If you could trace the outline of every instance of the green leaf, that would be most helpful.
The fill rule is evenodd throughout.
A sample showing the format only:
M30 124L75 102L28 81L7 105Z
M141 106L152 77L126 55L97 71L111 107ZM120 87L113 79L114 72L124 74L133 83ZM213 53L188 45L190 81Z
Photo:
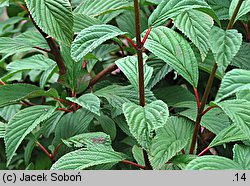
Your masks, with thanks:
M235 66L241 69L250 70L249 60L250 58L250 52L249 54L250 47L250 43L247 43L243 42L238 52L234 58L233 59L231 65Z
M75 13L74 16L74 28L73 26L74 33L78 34L79 33L84 29L91 26L95 25L99 25L104 24L100 20L83 14L77 13Z
M132 149L133 156L135 160L136 160L139 165L141 165L145 166L145 163L143 153L143 149L135 145L134 145Z
M48 69L43 72L40 78L39 85L41 88L44 88L46 84L54 74L57 70L58 68L57 64L53 64L55 65L51 65Z
M84 133L87 128L94 117L94 114L89 111L82 109L80 109L76 111L77 112L67 114L62 117L57 125L55 132L55 137L53 141L54 146L57 146L60 142L61 144L61 139L67 139L73 136Z
M227 73L226 74L223 78L219 89L215 99L215 102L219 102L224 99L242 90L250 90L250 71L248 70L237 69L233 69Z
M52 60L44 56L44 55L39 54L31 57L18 60L12 62L7 65L6 68L9 71L14 71L31 70L46 70L51 66L56 64L55 61Z
M100 102L99 98L95 95L91 93L90 93L82 95L78 98L71 97L67 97L66 99L77 104L93 113L100 116Z
M154 56L151 60L149 55L149 60L147 61L147 65L151 67L153 67L153 74L147 86L148 89L152 89L158 82L164 78L167 74L173 70L168 64L161 60L155 57Z
M230 125L230 121L226 114L219 108L214 108L208 112L202 117L201 126L205 127L206 128L210 131L216 134L217 134L225 128L229 126ZM192 120L192 121L196 121L197 111L197 106L196 102L182 102L175 105L175 107L177 107L188 108L188 109L181 112L179 114L188 118ZM187 105L185 105L185 103L189 104Z
M169 116L168 106L162 101L158 100L144 106L143 107L133 103L124 103L123 106L123 111L128 124L130 129L130 131L144 149L148 149L151 141L153 137L153 132L158 128L164 125L167 120Z
M62 139L63 142L66 146L71 147L80 148L95 149L101 146L111 147L111 141L110 136L102 132L93 132L91 133L85 133L74 136L67 139Z
M113 117L120 115L123 111L122 110L122 105L125 103L131 102L134 103L139 104L139 97L138 92L134 87L130 85L128 86L127 86L112 85L108 86L95 92L95 94L96 96L105 98L109 103L112 107L112 112L111 112ZM156 100L152 92L146 89L145 91L146 103L151 103L151 102Z
M227 100L216 104L230 117L230 118L233 122L236 125L245 133L249 136L250 132L250 102L245 100Z
M40 105L38 106L34 106L26 108L20 111L11 119L7 125L6 130L5 139L4 137L6 147L7 165L7 167L10 163L18 147L21 143L24 138L37 126L43 121L50 117L54 111L56 107L48 106L44 106Z
M131 11L126 11L122 14L117 17L116 16L116 21L118 25L118 26L121 30L130 34L131 38L132 38L136 37L135 32L136 28L134 27L136 26L135 21L135 14L133 10ZM147 18L144 12L142 11L140 12L141 30L143 31L147 29L148 28L147 19Z
M229 20L229 9L231 1L232 0L222 0L224 1L218 0L207 0L208 3L214 11L220 20Z
M87 70L82 68L82 63L74 61L71 56L71 51L70 53L71 48L67 46L63 45L62 44L61 49L62 57L64 58L66 69L67 67L67 80L68 80L66 85L72 89L76 91L76 93L82 92L85 88L86 89L89 83L90 79L90 75L87 71Z
M243 168L242 166L235 162L230 159L223 157L211 155L207 155L205 156L199 157L193 160L186 166L186 170L242 170Z
M153 140L151 145L149 154L150 154L149 158L152 165L154 169L159 169L164 166L167 161L168 161L180 151L183 149L188 152L190 147L194 127L192 122L189 120L185 118L181 117L170 117L162 128L160 128L156 131L156 135Z
M194 155L189 155L189 154L187 155L181 154L176 156L175 156L171 159L171 163L172 163L177 166L183 170L184 170L188 163L198 157Z
M2 2L0 2L0 7L10 6L9 5L9 0L2 0Z
M175 85L176 86L172 86L166 87L168 86L161 87L154 90L154 95L155 95L157 99L164 101L169 106L174 106L175 104L187 101L191 101L195 102L195 96L189 91L185 88L184 87ZM166 97L166 93L167 91L167 95ZM176 96L177 95L179 96Z
M41 79L42 87L44 87L44 86L48 80L48 78L53 74L50 74L54 71L57 66L55 62L52 60L44 56L44 55L39 54L31 57L18 60L12 62L7 65L6 68L10 72L5 76L1 79L5 80L8 78L21 71L33 70L46 71L43 73L47 72L49 74L46 74L42 75ZM52 69L52 72L51 71Z
M122 58L118 60L115 62L118 67L126 76L135 89L138 90L139 83L138 81L139 77L138 62L137 56L127 56L129 57ZM153 68L148 66L146 63L144 66L144 84L146 88L152 76L153 72Z
M250 147L248 146L235 144L233 150L233 160L238 163L242 166L244 170L250 170Z
M197 87L198 79L198 63L196 59L193 51L189 44L184 38L174 31L166 27L156 27L158 28L153 28L145 44L145 48L146 48L155 55L159 58L166 62L168 64L188 81L189 83L195 87Z
M40 88L33 85L27 84L7 84L9 85L1 86L0 87L0 96L1 98L0 103L0 107L6 106L12 104L14 104L22 100L36 97L43 96L54 97L58 97L58 94L56 90L55 89L51 89L47 91L45 91Z
M218 27L215 26L211 29L209 41L211 46L211 49L214 55L216 63L217 63L219 70L225 71L227 67L232 61L233 57L236 55L240 48L242 43L242 35L236 30L232 29L224 31L224 30Z
M248 13L250 12L250 0L244 0L235 19L235 23L238 19L240 19ZM232 18L234 11L238 3L238 0L232 0L231 5L230 3L229 14L230 19Z
M247 133L243 131L237 125L233 124L224 129L220 132L217 135L209 145L209 147L212 147L224 144L231 142L242 141L240 140L245 140L249 139L249 135L245 134Z
M34 50L38 50L33 47L39 47L48 50L50 50L44 38L39 33L32 31L27 31L14 38L6 37L0 37L0 53L5 54L6 54L5 58L19 52L25 52Z
M1 122L0 123L0 138L4 138L5 136L6 124L5 124Z
M37 25L46 33L50 36L57 39L59 41L66 44L70 45L72 41L73 35L73 17L72 13L71 6L68 0L39 0L41 1L33 0L25 0L25 1L30 12Z
M187 143L185 140L176 140L172 138L165 138L167 137L163 135L159 135L155 137L152 143L152 145L150 149L150 154L149 158L154 170L158 170L166 164L168 160L172 158L177 152L181 151Z
M113 141L116 137L116 127L115 123L111 118L106 115L104 115L103 113L99 116L97 116L95 117L101 125L103 129L103 130L106 134L110 135L110 136Z
M0 109L0 115L5 121L9 121L21 108L22 106L17 104L16 105L12 105L1 108Z
M40 130L43 135L47 138L49 138L52 133L54 133L57 126L64 113L65 112L59 111L55 111L51 117L47 119L43 122L41 124L41 128Z
M192 9L183 12L173 18L174 24L177 28L183 32L194 44L200 51L201 54L203 58L205 57L209 49L209 34L211 29L213 25L213 21L211 17L204 13L197 10L192 10Z
M183 1L175 0L162 0L161 2L150 16L149 19L149 26L156 26L163 25L167 23L168 19L172 18L180 14L185 11L190 11L188 10L194 9L210 14L211 18L212 16L219 24L219 21L217 17L213 11L205 1L199 0L181 0Z
M94 25L82 30L78 35L73 42L71 50L71 55L74 60L79 61L90 52L91 52L100 45L106 41L113 38L117 36L126 34L126 32L123 32L116 27L111 25Z
M117 163L125 159L125 157L120 153L114 151L109 148L108 149L104 148L99 148L101 149L87 150L82 150L82 149L75 151L69 153L65 155L58 160L57 160L55 164L52 165L51 170L80 170L85 169L89 167L102 164L113 163Z
M90 16L94 17L109 13L115 11L119 10L124 9L132 8L132 4L125 0L86 0L78 6L74 11L75 13L79 13Z
M115 121L115 122L120 128L123 132L129 136L133 136L132 135L130 132L129 127L124 116L125 115L121 115L112 119Z

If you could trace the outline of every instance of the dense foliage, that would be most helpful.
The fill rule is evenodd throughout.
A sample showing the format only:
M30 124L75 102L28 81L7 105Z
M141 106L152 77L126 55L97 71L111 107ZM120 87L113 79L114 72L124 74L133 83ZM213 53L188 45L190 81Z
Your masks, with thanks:
M241 169L250 170L250 32L249 28L250 0L139 0L48 0L1 0L0 7L0 150L0 169L146 169L162 170Z

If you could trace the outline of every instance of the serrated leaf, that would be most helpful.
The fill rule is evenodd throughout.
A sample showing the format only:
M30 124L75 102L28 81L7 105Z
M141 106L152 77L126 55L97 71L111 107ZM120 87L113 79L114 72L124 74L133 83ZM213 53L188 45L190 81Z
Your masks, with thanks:
M61 52L63 58L64 58L66 69L67 67L67 82L66 86L70 87L71 89L76 91L76 93L82 92L88 85L90 80L90 76L86 69L83 69L82 67L82 63L76 61L72 59L70 49L71 51L71 47L65 46L67 45L62 45L61 48Z
M126 32L123 32L116 27L111 25L94 25L82 30L78 35L73 42L71 50L71 55L74 60L79 61L90 52L91 52L96 48L103 43L108 40L116 37L117 36L126 34Z
M224 129L220 132L217 135L209 145L209 147L212 147L224 144L231 142L242 141L240 140L245 140L249 139L249 136L236 125L233 124Z
M244 170L250 170L250 147L248 146L235 144L233 150L233 160L238 163L242 166Z
M174 156L177 152L181 151L187 143L187 141L183 140L176 140L172 138L165 138L167 137L163 135L159 135L155 137L150 148L150 154L149 158L154 170L158 170L166 164L168 160Z
M203 58L205 57L209 49L209 34L211 29L213 25L213 21L211 17L204 13L197 10L191 10L193 9L186 11L185 11L173 18L174 24L177 28L183 32L194 44L199 50Z
M168 64L161 60L157 58L150 59L150 56L148 62L147 60L147 65L151 67L153 67L153 74L147 86L147 87L149 90L151 89L161 80L170 72L173 70Z
M16 103L19 101L26 99L42 96L54 97L58 97L58 94L56 90L55 89L51 89L47 91L45 91L40 88L33 85L27 84L7 84L9 85L1 86L0 87L0 96L1 98L0 103L0 107L1 107Z
M38 125L43 121L50 117L54 111L56 107L48 106L44 106L40 105L38 106L34 106L26 108L20 111L11 119L7 125L6 130L5 139L4 137L6 147L7 165L9 165L13 157L15 152L22 141L25 137L27 135Z
M236 125L247 135L249 136L250 132L250 102L245 100L227 100L216 104L230 117L230 118L233 122Z
M198 63L196 59L193 51L189 44L184 38L174 31L166 27L156 27L158 28L153 28L145 44L145 48L146 48L155 55L159 58L166 62L168 64L181 75L192 85L197 88L198 78Z
M65 112L59 111L55 111L51 117L47 119L43 122L41 124L41 128L40 130L43 135L48 139L51 134L51 133L55 132L55 127L56 129L57 125L62 117L64 113Z
M77 104L93 113L100 116L100 99L95 95L91 93L90 93L82 95L78 98L71 97L67 97L66 99Z
M46 70L51 66L55 64L56 64L55 61L52 60L44 56L44 55L39 54L28 58L26 58L19 60L14 61L10 63L6 66L6 69L9 71L14 71L31 70Z
M214 55L216 63L217 63L219 70L224 71L226 70L227 66L231 63L234 56L236 55L240 48L242 43L242 35L236 30L232 29L224 31L224 30L218 27L214 26L211 30L210 35L209 42L211 46L211 49Z
M181 154L176 156L175 156L171 159L171 163L172 163L182 169L182 170L185 169L185 168L189 162L195 159L196 158L198 157L194 155L189 155L189 154L187 155Z
M99 25L104 24L100 20L83 14L78 13L74 13L74 25L73 27L74 33L79 33L84 29L91 26L95 25Z
M187 119L180 117L170 117L162 128L160 128L156 131L156 135L154 138L150 147L149 158L152 165L154 169L159 169L164 166L166 162L170 160L174 155L183 149L188 152L190 146L193 133L193 122L192 122Z
M135 160L136 160L139 165L145 166L145 163L143 153L143 149L142 148L135 145L134 145L132 149L133 156Z
M235 19L235 23L238 19L240 19L245 15L250 12L250 0L244 0L239 10ZM229 17L232 18L234 11L238 3L238 0L232 0L230 5L229 12Z
M237 69L233 69L227 73L226 74L223 78L219 89L215 99L215 102L219 102L224 99L242 90L250 90L250 71L248 70Z
M144 149L148 149L151 141L153 137L153 132L158 128L164 125L167 120L169 116L168 106L162 101L158 100L148 104L144 107L142 107L133 103L127 103L123 104L123 111L128 124L130 129L130 131Z
M118 60L115 62L118 67L126 76L132 85L137 91L138 89L139 84L138 80L139 78L138 61L137 56L127 56L129 57L122 58ZM153 68L148 66L146 63L144 66L144 84L146 88L152 76L153 72Z
M110 136L113 141L116 137L116 127L115 123L111 118L106 115L105 116L102 112L100 116L97 116L95 117L101 125L103 129L103 130L106 134L110 135Z
M66 44L70 45L72 41L73 35L73 17L71 8L70 4L68 0L39 0L41 1L33 0L25 0L25 1L30 12L37 25L46 33L50 36L57 39L59 41Z
M133 10L131 11L126 11L122 14L117 17L116 16L116 21L118 25L118 26L122 31L127 32L130 34L131 38L136 37L135 32L135 14ZM147 18L144 12L142 11L140 12L141 30L143 31L147 29L148 28L147 19Z
M231 1L232 0L222 0L224 1L218 0L207 0L208 3L214 11L220 20L228 20L229 18L229 9Z
M109 147L111 147L111 141L110 136L102 132L93 132L91 133L85 133L74 136L67 139L62 139L63 143L69 147L84 148L82 147L89 149L95 149L102 146Z
M5 54L7 55L3 56L6 58L16 53L29 51L36 50L38 50L33 47L39 47L44 49L49 50L49 49L48 45L43 37L39 33L32 31L27 31L14 38L6 37L0 37L0 53Z
M62 117L57 125L55 132L55 137L53 141L54 146L57 146L61 141L61 139L67 139L76 135L84 133L87 128L94 117L94 114L89 111L82 109L80 109L76 111L77 112L67 114Z
M202 126L206 128L210 131L216 134L217 134L225 128L229 126L231 124L229 119L225 113L219 108L213 108L213 109L206 113L202 118L201 122L201 126ZM183 102L175 105L175 107L177 107L190 108L188 109L183 111L179 113L179 114L188 118L192 120L192 121L196 121L197 111L197 106L196 102ZM187 103L187 105L184 104Z
M238 52L234 58L233 59L231 65L235 66L241 69L250 70L250 66L249 62L250 56L249 49L250 51L250 43L247 43L243 42Z
M150 16L149 19L149 26L153 26L151 25L157 26L166 24L168 19L172 18L181 13L185 11L187 11L191 9L196 9L204 12L210 14L211 18L212 16L219 24L219 21L217 17L213 11L205 1L201 0L181 0L183 1L175 0L162 0L161 2Z
M180 140L184 139L187 142L185 147L184 148L185 151L188 152L190 147L193 133L194 129L194 123L188 119L183 117L171 116L173 117L170 117L162 128L157 129L156 134L157 135L163 135L167 138L172 138L176 140Z
M153 91L156 98L165 102L169 106L173 106L178 103L187 101L191 101L195 102L195 96L185 88L181 86L173 85L175 86L170 86L168 87L166 86L158 88ZM166 91L168 95L166 97ZM177 94L178 96L178 97L176 96Z
M6 126L7 125L1 122L0 123L0 138L4 138L5 134Z
M86 0L77 7L74 11L75 13L79 13L94 17L109 13L115 11L119 10L124 9L132 8L132 4L125 0Z
M80 170L96 165L104 164L109 163L117 163L125 159L122 154L114 151L109 150L111 149L104 149L106 148L102 149L96 150L98 149L90 150L82 150L82 149L75 151L69 153L61 157L51 168L51 170Z
M193 160L187 165L185 169L188 170L243 170L243 167L230 159L224 157L211 155L207 155L205 156L199 157Z
M22 106L17 104L16 105L12 105L1 108L0 109L0 115L4 120L8 122L21 108Z
M113 108L112 111L112 116L114 117L119 115L123 112L122 110L122 106L124 103L131 102L138 104L139 104L139 97L138 92L132 85L127 86L111 85L109 86L108 86L95 92L95 94L96 96L105 98ZM151 103L151 102L156 100L152 92L146 89L145 91L146 103Z

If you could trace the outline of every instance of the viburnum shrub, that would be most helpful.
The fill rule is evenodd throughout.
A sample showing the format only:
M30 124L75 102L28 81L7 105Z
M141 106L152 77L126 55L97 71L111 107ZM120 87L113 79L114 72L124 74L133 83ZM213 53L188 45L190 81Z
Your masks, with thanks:
M0 45L0 77L0 169L7 169L136 169L173 170L230 169L250 169L250 32L249 28L250 0L104 0L1 0Z

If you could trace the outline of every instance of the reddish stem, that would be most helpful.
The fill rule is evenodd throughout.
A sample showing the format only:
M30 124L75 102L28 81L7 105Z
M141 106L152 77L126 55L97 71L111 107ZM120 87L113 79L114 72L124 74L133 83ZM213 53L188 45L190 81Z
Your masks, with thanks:
M244 28L247 34L248 41L250 41L250 31L248 26L249 25L243 22L242 23Z
M152 27L150 27L147 31L142 41L142 43L143 47L145 43L148 38L149 35L152 29Z
M52 51L50 50L45 49L38 47L32 47L42 51L49 53Z
M184 148L181 150L182 154L186 155L184 154L186 154Z
M173 20L171 18L166 25L166 27L171 27L172 24L173 26Z
M44 146L37 141L36 142L36 143L45 153L50 159L52 159L52 155L46 150Z
M202 116L203 116L209 111L212 109L218 107L216 106L211 106L209 107L205 110L202 112Z
M72 110L70 110L62 108L58 108L58 110L66 112L70 113L68 112L72 112Z
M199 95L197 89L198 88L194 88L195 97L196 99L198 111L200 108L200 103L201 105Z
M121 36L123 37L130 43L135 50L138 50L138 48L134 42L128 37L124 35L125 36Z
M60 145L59 143L51 156L52 160L54 161L57 153L59 149L62 145L62 143L60 143Z
M204 149L201 153L198 154L198 156L201 156L208 151L211 147L208 146L208 147Z
M84 60L82 66L83 69L86 68L87 62L87 60Z
M6 85L6 83L4 83L0 78L0 84L2 85Z
M56 99L54 100L61 102L59 103L64 103L68 105L71 105L71 103L65 100L59 98L53 97L53 99Z
M131 165L141 169L145 169L146 167L133 162L127 160L123 160L122 163Z

